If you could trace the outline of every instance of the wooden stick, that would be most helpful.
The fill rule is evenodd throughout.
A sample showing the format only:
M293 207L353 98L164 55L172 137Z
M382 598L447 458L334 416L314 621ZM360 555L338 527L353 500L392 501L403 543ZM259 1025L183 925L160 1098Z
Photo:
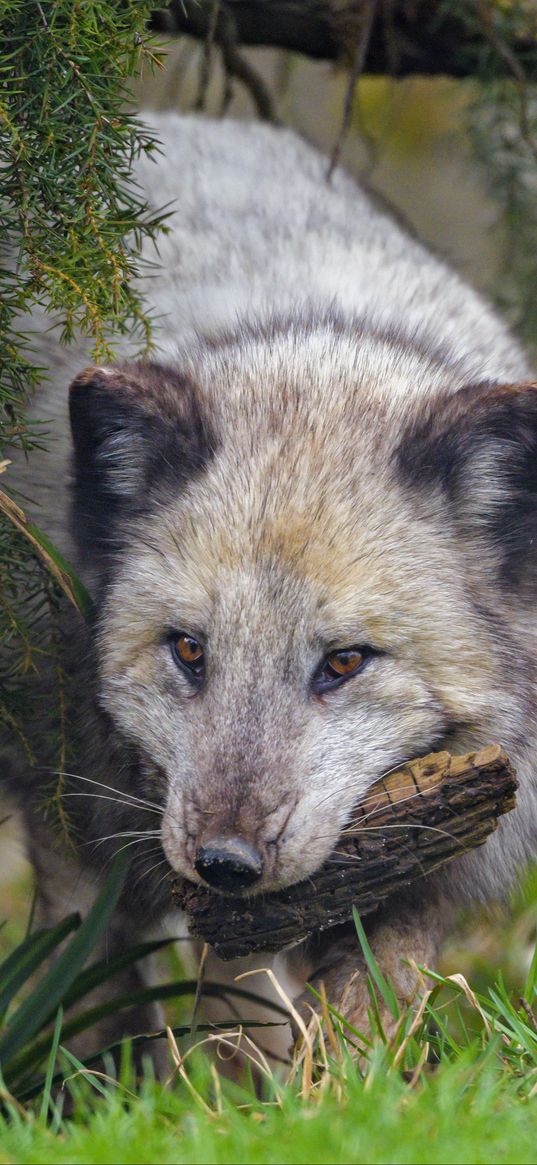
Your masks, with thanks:
M231 959L261 950L277 951L314 933L351 919L354 905L362 916L372 912L389 896L464 853L484 843L497 826L499 817L514 808L517 784L513 768L500 746L493 745L457 758L447 752L433 753L404 765L375 784L356 811L352 827L344 831L331 862L325 864L314 877L277 892L246 897L224 896L192 883L176 882L171 889L178 905L190 915L190 932L208 942L222 959Z

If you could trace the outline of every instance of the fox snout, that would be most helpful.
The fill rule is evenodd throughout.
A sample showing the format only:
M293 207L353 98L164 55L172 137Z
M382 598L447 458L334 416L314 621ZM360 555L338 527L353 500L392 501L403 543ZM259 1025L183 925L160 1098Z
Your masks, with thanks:
M233 837L217 836L198 848L194 862L194 867L197 873L208 885L217 890L229 893L240 893L249 889L262 878L265 864L260 853L242 837Z
M186 795L175 784L170 791L169 801L163 816L161 839L164 851L173 869L190 880L201 881L217 891L226 894L257 893L297 879L294 868L290 879L287 875L287 842L293 835L293 818L296 807L296 796L283 796L277 806L266 806L255 796L231 804L219 806L216 792L211 810L199 803L198 796Z

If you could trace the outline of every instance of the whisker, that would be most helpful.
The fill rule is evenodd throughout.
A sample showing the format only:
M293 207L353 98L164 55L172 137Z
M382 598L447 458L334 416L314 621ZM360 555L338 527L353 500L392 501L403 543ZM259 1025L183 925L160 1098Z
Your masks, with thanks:
M161 859L163 854L162 846L159 844L154 846L147 850L145 854L138 860L137 865L138 870L144 861L146 862L150 860L155 854L159 854Z
M80 780L105 789L113 793L121 792L132 801L136 802L140 805L162 813L162 806L156 804L140 797L127 791L120 790L117 788L87 777L69 772L48 770L53 773L53 775L66 777L72 779Z
M126 830L124 831L119 831L110 835L106 835L94 840L99 841L103 841L125 837L155 837L160 836L160 830Z
M135 804L137 803L116 797L112 797L102 794L96 794L90 791L78 792L62 793L62 799L69 797L88 797L96 799L101 799L121 805L124 807L135 809L139 811L158 812L162 815L164 811L162 808L156 809L149 808L143 805Z
M155 887L155 892L169 875L169 871L167 870L163 876L161 877L159 881Z
M147 839L143 838L135 838L124 845L114 852L113 858L116 857L125 850L130 847L134 845L138 844Z
M351 822L342 832L345 833L350 830L351 831L360 827L362 823L367 821L381 810L385 809L386 805L375 805L364 815ZM424 795L421 790L416 790L405 797L400 798L397 802L397 806L406 805L415 799ZM399 787L399 791L407 786L402 785ZM397 788L392 791L396 792Z
M146 851L142 856L142 857L136 860L136 870L143 874L150 873L152 867L148 870L143 870L143 864L148 862L158 854L160 855L160 861L168 859L162 857L162 846L157 846Z
M113 852L104 863L104 868L107 869L119 855L121 853L128 848L145 840L144 838L136 838ZM155 853L161 851L161 846L155 846L153 850L147 853L146 856L150 858Z
M405 758L398 761L379 775L372 784L364 792L364 797L370 791L374 784L381 781L394 772L401 768L414 758L410 755ZM331 790L328 794L326 794L318 801L314 804L312 811L314 812L328 800L333 796L335 791Z
M364 797L370 792L374 784L383 780L388 776L395 772L400 768L402 768L415 758L415 754L410 754L399 760L379 775L372 784L364 791ZM326 794L318 801L313 805L312 812L314 812L335 794L333 789L327 794Z
M109 840L131 837L140 840L145 840L160 836L160 830L154 830L150 831L126 831L114 833L113 834L90 840L81 844L84 846L93 845L97 846Z
M406 829L410 828L418 830L425 830L436 833L454 842L457 842L457 836L444 829L425 824L413 824L395 823L391 825L381 826L373 826L369 827L363 831L364 833L379 832L383 832L396 829ZM355 855L351 854L346 851L333 850L333 854L337 854L354 859ZM360 855L356 855L357 861Z
M360 833L365 833L372 829L411 828L425 828L422 824L414 822L410 820L375 826L369 826L364 824L386 807L384 806L374 806L368 813L349 822L349 824L342 829L339 835L340 838L351 836L359 837ZM405 805L411 802L415 799L423 795L420 791L415 791L405 798L401 798L397 803L397 806ZM316 834L317 840L324 840L333 837L332 833ZM435 828L428 825L427 828Z
M404 829L427 830L439 833L453 840L457 840L456 836L447 830L424 823L414 822L410 820L375 826L371 825L361 828L357 828L345 831L341 834L339 840L346 836L353 837L359 840L360 835L375 832L384 832L399 829ZM321 841L330 838L331 834L317 834L315 839Z
M168 864L165 856L155 863L147 870L140 871L140 876L136 880L137 884L140 884L144 879L149 877L153 870L157 869L164 864ZM156 885L155 890L159 887L164 879L168 875L168 870Z
M159 865L166 858L162 856L163 852L161 846L155 846L143 853L141 857L136 857L136 864L134 868L138 876L135 881L139 883L145 875L150 873L152 869ZM145 863L146 868L148 862L155 858L156 855L160 855L159 861L148 869L143 867Z
M329 800L336 794L338 790L332 789L322 797L314 804L312 808L312 812L314 812Z

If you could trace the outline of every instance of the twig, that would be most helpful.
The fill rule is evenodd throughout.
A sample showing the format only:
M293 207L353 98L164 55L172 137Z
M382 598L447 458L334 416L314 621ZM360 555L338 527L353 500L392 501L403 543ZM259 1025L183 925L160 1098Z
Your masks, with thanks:
M203 46L203 52L200 73L199 89L195 104L195 109L199 111L203 110L205 106L210 78L212 55L214 45L220 7L220 0L213 0L209 21L208 31Z
M499 57L504 61L512 75L516 86L519 102L519 124L521 137L537 163L537 141L531 127L528 105L528 77L521 61L506 42L498 35L494 23L493 12L487 0L475 0L476 9L479 15L486 38Z
M327 174L327 183L331 181L333 173L339 162L341 153L351 122L354 96L357 83L363 71L377 8L377 0L368 0L364 7L362 26L356 48L345 97L342 120L339 132L334 145Z

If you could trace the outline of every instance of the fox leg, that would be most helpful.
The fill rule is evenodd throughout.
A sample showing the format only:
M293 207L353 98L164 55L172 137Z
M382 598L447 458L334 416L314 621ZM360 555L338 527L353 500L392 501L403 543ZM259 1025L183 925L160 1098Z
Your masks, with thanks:
M384 977L392 986L401 1008L411 1005L423 986L423 978L418 969L419 965L434 965L447 927L451 910L442 898L435 895L426 902L400 898L379 910L368 927L368 939L374 956ZM368 971L354 926L348 925L322 934L309 949L310 967L308 981L317 991L323 983L327 1000L348 1024L367 1035L371 1029L370 1015L371 1001L368 985ZM385 1033L388 1037L394 1032L397 1022L383 999L379 999L379 1012ZM313 995L306 988L297 1004L305 1020L311 1017L311 1008L319 1010Z

